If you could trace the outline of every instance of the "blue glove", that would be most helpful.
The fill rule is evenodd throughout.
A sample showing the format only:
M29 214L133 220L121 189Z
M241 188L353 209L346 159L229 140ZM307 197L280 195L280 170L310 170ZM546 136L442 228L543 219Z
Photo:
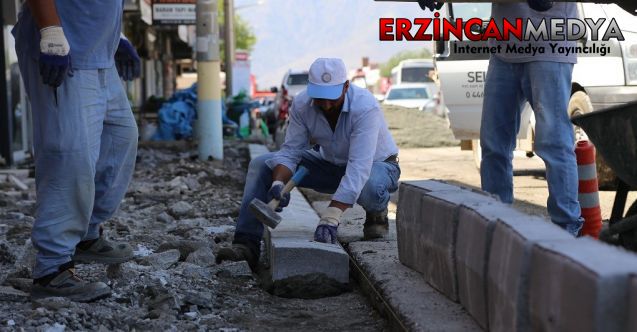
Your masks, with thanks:
M418 3L422 10L428 9L431 11L437 10L441 9L444 4L444 2L442 2L434 0L418 0Z
M553 4L553 0L527 0L527 2L531 9L541 12L546 11L552 8Z
M315 232L314 236L314 240L318 242L329 243L333 244L337 243L337 230L343 211L336 207L328 206L321 214L321 218Z
M318 242L336 244L337 240L337 230L338 226L322 224L317 226L314 235L314 240Z
M289 192L282 195L282 192L285 184L281 181L274 181L268 193L268 201L275 199L279 201L279 205L276 209L276 212L281 212L284 207L288 206L291 198Z
M120 38L118 48L115 54L115 61L117 69L119 74L122 79L129 81L139 77L141 73L141 62L140 58L132 44L125 38Z
M70 47L63 31L62 27L56 26L50 26L40 30L40 45L39 68L43 83L56 88L62 84L71 67Z

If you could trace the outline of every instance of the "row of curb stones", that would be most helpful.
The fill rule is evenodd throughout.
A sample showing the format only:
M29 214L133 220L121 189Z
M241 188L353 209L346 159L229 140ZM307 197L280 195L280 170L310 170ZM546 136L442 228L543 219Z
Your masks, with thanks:
M499 331L637 331L637 255L588 238L575 238L546 219L522 213L486 193L457 186L434 180L403 182L400 187L397 217L397 230L399 257L401 263L421 273L427 282L451 300L460 302L484 330Z

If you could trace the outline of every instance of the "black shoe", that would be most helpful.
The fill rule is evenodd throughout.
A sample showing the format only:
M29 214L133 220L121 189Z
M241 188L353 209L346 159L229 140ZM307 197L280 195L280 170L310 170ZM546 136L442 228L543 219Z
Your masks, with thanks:
M100 231L100 235L98 239L80 242L76 247L75 253L72 260L82 263L119 264L131 260L134 256L132 247L127 243L111 242L104 237L102 228Z
M388 211L386 208L384 211L378 212L366 212L366 218L363 231L363 239L366 240L381 238L388 234Z
M259 249L256 250L250 246L245 244L237 243L233 243L231 247L220 248L216 256L216 263L219 264L225 261L246 261L253 272L256 272L258 267L259 253Z
M59 267L58 272L50 274L41 278L34 279L31 294L32 299L36 299L48 297L64 297L77 302L88 302L111 296L111 290L104 282L88 282L81 280L75 273L74 264L72 261Z

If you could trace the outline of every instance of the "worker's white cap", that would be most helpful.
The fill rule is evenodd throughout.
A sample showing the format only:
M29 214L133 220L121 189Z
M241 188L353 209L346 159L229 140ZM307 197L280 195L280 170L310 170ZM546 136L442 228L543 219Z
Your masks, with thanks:
M344 84L347 80L347 71L344 62L338 58L318 58L311 66L309 70L309 81L307 89L307 93L311 98L335 100L341 96Z

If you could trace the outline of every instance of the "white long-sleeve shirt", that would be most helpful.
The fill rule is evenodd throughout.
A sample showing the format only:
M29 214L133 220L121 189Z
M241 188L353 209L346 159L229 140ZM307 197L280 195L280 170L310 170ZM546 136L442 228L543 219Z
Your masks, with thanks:
M374 161L382 161L398 153L398 149L389 131L379 104L371 93L365 89L350 85L344 103L341 113L334 131L333 132L327 120L318 107L314 106L310 97L303 91L295 97L289 116L289 123L284 143L274 157L265 162L271 169L280 164L294 172L301 159L302 153L311 147L310 143L320 145L320 154L323 159L333 164L346 167L346 171L332 199L347 204L354 204L358 198L363 187L367 181Z

